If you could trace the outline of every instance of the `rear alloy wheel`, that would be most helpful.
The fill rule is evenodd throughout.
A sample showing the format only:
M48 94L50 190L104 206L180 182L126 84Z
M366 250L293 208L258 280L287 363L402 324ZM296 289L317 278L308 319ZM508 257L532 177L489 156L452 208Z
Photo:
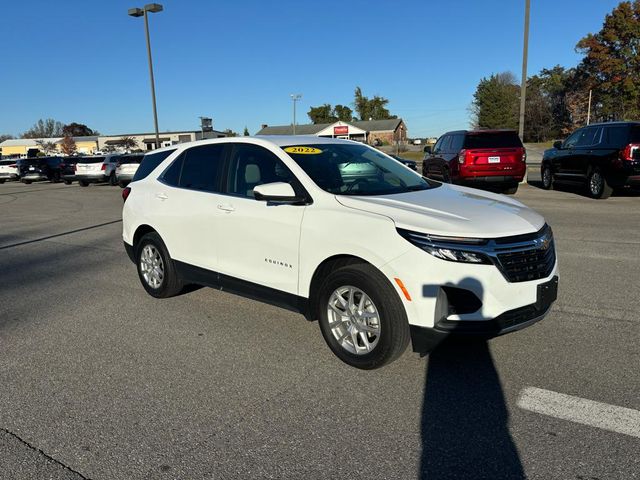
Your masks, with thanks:
M81 187L86 187L90 184L87 181L83 180L79 180L78 182Z
M168 253L166 248L159 235L153 231L143 236L136 247L136 263L139 277L144 288L151 296L158 298L167 298L176 295L181 292L183 285L176 273L174 264Z
M549 166L546 165L542 167L541 176L543 189L548 190L554 189L553 188L553 175L551 170Z
M612 187L610 187L600 169L596 167L591 172L588 178L588 185L589 193L592 198L599 199L606 199L611 195L613 191Z
M405 311L399 296L389 282L377 269L367 264L356 264L343 267L334 271L324 280L319 292L319 322L322 334L333 353L344 362L354 367L362 369L375 369L391 362L402 354L409 342L409 327Z

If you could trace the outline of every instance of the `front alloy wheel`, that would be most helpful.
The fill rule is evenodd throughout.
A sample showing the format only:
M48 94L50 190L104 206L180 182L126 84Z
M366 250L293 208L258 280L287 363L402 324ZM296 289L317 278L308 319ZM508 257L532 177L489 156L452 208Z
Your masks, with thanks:
M352 286L341 286L331 294L327 307L327 315L331 332L338 343L343 349L352 354L361 355L369 353L377 346L380 336L381 325L378 311L374 303L364 291Z
M542 185L544 189L549 190L552 188L553 184L553 176L551 170L548 166L544 166L542 172Z

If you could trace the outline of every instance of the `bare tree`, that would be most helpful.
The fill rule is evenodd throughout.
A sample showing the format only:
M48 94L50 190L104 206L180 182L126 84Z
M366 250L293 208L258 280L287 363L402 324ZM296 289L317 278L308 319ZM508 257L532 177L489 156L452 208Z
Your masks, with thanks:
M56 143L54 142L38 139L37 141L36 139L36 144L40 147L41 151L46 155L50 155L52 153L56 152Z
M76 153L77 151L77 146L74 140L74 138L68 135L64 137L62 142L61 147L62 152L66 155L72 155Z
M61 137L63 134L63 124L60 122L50 118L45 120L40 119L28 130L22 134L22 138L48 138Z

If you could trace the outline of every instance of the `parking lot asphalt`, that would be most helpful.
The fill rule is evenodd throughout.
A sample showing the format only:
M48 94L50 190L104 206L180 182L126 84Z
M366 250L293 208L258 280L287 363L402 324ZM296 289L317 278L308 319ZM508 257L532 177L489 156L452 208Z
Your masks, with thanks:
M546 319L528 329L485 342L447 342L424 359L408 351L396 362L378 371L361 371L342 364L326 347L317 324L304 320L302 316L204 287L165 301L153 299L141 287L134 267L122 249L120 189L116 187L9 183L0 186L0 479L255 478L465 478L640 479L640 425L635 416L640 409L640 234L640 195L628 193L603 201L591 200L573 190L548 192L523 184L516 197L544 215L555 232L561 272L559 299ZM558 403L535 410L552 397ZM620 420L608 422L607 413Z

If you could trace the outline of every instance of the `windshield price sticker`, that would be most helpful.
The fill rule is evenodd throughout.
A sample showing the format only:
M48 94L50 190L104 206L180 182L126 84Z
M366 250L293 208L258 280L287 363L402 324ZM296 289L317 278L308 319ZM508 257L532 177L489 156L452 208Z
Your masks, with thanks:
M320 149L306 146L290 146L292 147L288 147L284 148L284 151L288 153L299 154L320 154L323 152Z

